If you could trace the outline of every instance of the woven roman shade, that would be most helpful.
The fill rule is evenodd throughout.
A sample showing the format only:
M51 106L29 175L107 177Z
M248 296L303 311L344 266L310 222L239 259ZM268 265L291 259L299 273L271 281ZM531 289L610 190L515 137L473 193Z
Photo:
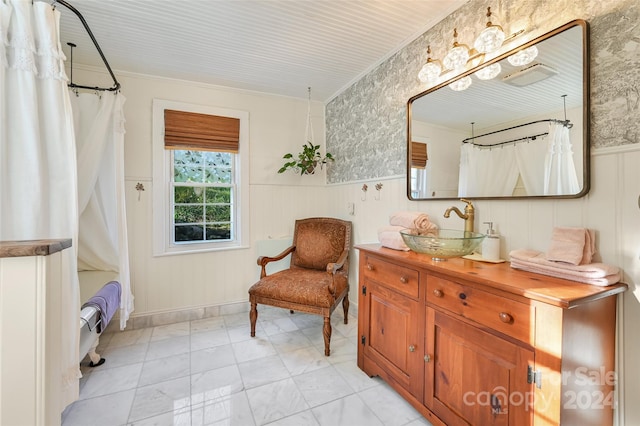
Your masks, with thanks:
M165 149L182 150L194 149L205 151L220 151L237 153L239 148L239 137L240 119L234 118L180 111L166 109L164 113L165 135Z
M415 142L411 142L411 167L416 168L422 169L426 168L428 158L427 151L427 145L424 143Z

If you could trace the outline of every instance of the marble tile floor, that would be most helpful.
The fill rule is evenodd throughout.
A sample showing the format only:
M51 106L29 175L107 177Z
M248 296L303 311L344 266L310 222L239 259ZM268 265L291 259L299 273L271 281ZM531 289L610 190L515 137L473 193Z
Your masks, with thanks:
M343 324L343 314L340 308L332 314L331 357L323 356L322 317L259 305L259 313L255 339L249 336L249 320L246 312L160 326L105 334L101 336L98 352L107 361L97 368L88 368L88 357L81 364L83 376L80 382L80 399L69 406L62 414L62 426L175 425L210 425L249 426L258 425L378 426L430 426L428 422L381 379L368 377L356 366L357 318L350 315L348 325Z

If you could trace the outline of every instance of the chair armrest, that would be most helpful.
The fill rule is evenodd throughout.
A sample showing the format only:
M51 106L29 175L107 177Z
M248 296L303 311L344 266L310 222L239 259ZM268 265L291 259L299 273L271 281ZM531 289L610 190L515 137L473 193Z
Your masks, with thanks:
M336 283L335 285L336 274L339 270L343 268L344 264L345 263L349 253L349 249L345 249L341 254L339 258L336 262L327 264L326 271L328 274L332 276L332 280L329 285L328 289L331 295L335 297L336 293Z
M268 263L281 260L288 255L292 253L295 249L295 245L292 245L279 254L273 257L264 256L260 256L257 260L258 266L261 266L261 273L260 278L264 278L267 274L265 268Z
M348 249L342 252L338 260L334 263L328 263L326 269L327 273L334 275L337 271L343 267L349 253Z

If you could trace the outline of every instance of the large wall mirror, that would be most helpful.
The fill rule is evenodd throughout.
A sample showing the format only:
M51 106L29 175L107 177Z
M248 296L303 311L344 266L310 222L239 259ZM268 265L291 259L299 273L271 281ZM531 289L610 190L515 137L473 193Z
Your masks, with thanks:
M583 196L589 191L589 89L588 26L584 20L576 20L480 65L465 71L454 78L413 97L408 101L408 147L407 182L409 199L495 198L532 197L574 198ZM518 64L513 55L525 53L537 53L531 62ZM478 74L496 72L499 67L498 75L488 80L478 78Z

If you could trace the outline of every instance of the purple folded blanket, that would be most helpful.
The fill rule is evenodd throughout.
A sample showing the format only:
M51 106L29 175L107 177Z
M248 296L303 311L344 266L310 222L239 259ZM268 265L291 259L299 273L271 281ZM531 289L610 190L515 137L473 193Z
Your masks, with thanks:
M82 308L93 306L98 310L99 319L97 331L100 333L104 330L115 313L120 308L121 292L121 286L119 282L115 281L111 281L106 284L93 296L85 303L82 306Z

